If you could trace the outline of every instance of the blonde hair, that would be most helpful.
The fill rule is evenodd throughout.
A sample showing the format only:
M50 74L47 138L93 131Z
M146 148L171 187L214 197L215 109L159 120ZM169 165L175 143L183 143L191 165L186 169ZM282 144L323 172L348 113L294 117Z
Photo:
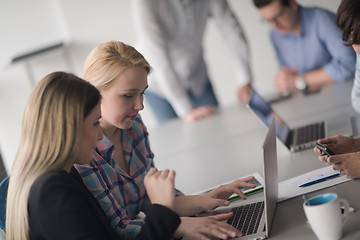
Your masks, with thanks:
M88 81L100 90L106 89L117 76L123 71L127 68L137 66L142 67L149 73L151 69L149 64L144 57L135 48L131 46L118 41L108 41L94 48L87 58L84 68L83 77L86 81Z
M48 75L38 82L31 93L25 108L22 125L22 134L20 143L12 168L9 185L7 201L6 218L6 239L11 240L16 240L29 239L28 201L31 188L34 182L42 175L48 172L60 170L73 164L78 151L84 119L90 112L100 101L100 93L94 86L74 75L62 72L56 72Z

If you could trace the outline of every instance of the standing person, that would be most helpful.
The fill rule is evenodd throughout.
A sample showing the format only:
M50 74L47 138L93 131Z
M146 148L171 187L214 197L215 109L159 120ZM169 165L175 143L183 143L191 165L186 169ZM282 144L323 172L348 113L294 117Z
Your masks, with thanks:
M296 0L253 0L255 6L257 7L262 18L269 23L272 29L270 36L278 59L280 69L276 75L274 81L276 88L281 92L302 90L314 91L325 84L337 82L342 82L353 77L355 70L355 56L353 52L343 44L341 37L341 32L335 24L335 15L327 10L315 7L308 8L297 4Z
M250 66L250 58L249 47L243 29L228 4L227 0L148 0L132 0L134 21L138 42L138 48L150 62L154 70L150 77L150 85L146 97L156 117L160 123L179 117L186 121L194 121L212 115L218 103L209 78L205 61L203 55L203 40L206 24L210 18L214 19L226 43L229 47L234 58L236 78L238 85L237 98L246 103L250 96L252 76Z
M75 165L85 183L102 207L116 232L121 237L128 239L134 238L139 232L144 223L142 219L136 218L140 211L147 214L150 204L148 196L143 183L145 175L154 164L153 160L154 155L150 148L147 130L138 112L143 109L143 95L148 86L147 77L150 70L150 66L143 56L133 47L117 41L110 41L99 45L90 53L85 63L84 72L84 78L98 88L102 96L100 125L104 133L103 139L98 142L91 163L84 165ZM181 223L174 236L179 237L185 236L191 239L206 239L208 235L223 239L240 235L240 231L221 221L231 217L233 213L217 215L213 217L189 217L206 210L230 204L226 199L234 192L245 198L244 194L239 189L243 187L256 187L249 183L253 178L242 179L218 188L205 195L184 196L178 191L175 200L174 209L181 217Z
M94 148L97 142L102 136L102 130L99 124L100 114L100 93L94 86L71 74L60 72L55 72L45 77L37 83L31 93L24 112L21 142L12 168L8 191L6 215L6 239L10 240L29 239L113 239L118 239L105 214L96 200L84 185L79 174L73 167L73 163L84 164L89 162ZM145 183L150 197L154 204L137 239L169 239L180 222L179 216L167 207L173 207L174 197L174 171L167 171L159 172L155 169L151 169L145 179Z
M357 112L360 112L360 2L357 0L343 0L338 8L336 16L336 24L341 29L343 41L349 46L351 45L356 53L357 57L356 66L356 70L353 89L351 94L352 104L354 108ZM322 154L320 150L315 147L314 150L319 156L319 160L328 163L333 164L333 168L340 171L341 174L347 175L352 178L360 178L360 138L354 138L339 135L318 140L319 143L324 145L336 154L330 157Z

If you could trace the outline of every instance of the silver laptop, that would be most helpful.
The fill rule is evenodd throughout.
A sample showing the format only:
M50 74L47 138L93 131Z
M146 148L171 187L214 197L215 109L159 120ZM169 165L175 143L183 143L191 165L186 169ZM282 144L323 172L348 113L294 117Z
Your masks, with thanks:
M205 216L212 215L215 213L220 213L232 211L234 212L234 216L226 221L244 234L238 239L244 240L257 238L264 239L269 236L272 220L275 212L278 193L278 179L277 164L276 141L276 135L275 120L271 124L263 145L263 159L264 163L263 167L264 183L264 195L256 199L243 201L244 200L238 200L230 203L230 205L226 207L220 207L215 210L200 214L198 216Z
M353 131L350 116L341 116L329 119L297 128L293 129L289 128L286 123L271 107L255 90L253 90L247 107L267 126L270 126L270 122L274 116L276 120L276 134L279 139L290 151L295 152L314 147L318 139L319 139L336 135L353 136Z

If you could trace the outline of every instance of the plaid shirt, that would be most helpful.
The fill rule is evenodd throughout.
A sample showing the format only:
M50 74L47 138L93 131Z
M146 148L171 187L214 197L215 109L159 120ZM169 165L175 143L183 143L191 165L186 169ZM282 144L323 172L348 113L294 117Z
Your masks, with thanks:
M75 165L86 185L101 205L117 234L122 237L129 238L134 238L139 232L144 223L144 219L135 219L137 215L140 211L146 213L150 206L150 201L147 195L143 181L146 174L150 168L154 166L153 160L154 156L150 148L148 138L148 132L139 115L137 116L130 129L122 131L122 144L124 156L129 169L129 174L122 170L120 166L111 158L114 151L114 146L105 136L98 143L93 155L93 159L88 165Z

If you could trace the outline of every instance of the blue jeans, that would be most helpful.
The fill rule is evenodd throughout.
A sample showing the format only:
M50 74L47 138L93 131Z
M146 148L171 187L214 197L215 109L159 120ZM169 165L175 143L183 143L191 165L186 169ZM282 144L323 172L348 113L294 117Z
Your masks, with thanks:
M166 99L159 96L146 90L145 97L146 101L148 102L155 116L159 123L163 123L171 119L178 118L178 116L174 110L171 105ZM194 107L204 106L205 105L209 105L218 106L218 102L212 87L211 83L209 82L204 91L201 95L196 97L192 93L188 91L189 96L192 101Z

